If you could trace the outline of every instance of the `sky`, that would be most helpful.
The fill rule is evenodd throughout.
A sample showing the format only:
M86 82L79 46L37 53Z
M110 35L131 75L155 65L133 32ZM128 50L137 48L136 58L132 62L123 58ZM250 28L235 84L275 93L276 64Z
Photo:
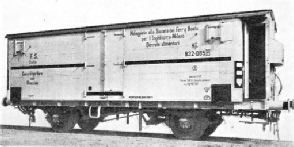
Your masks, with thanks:
M6 34L41 31L42 30L48 30L89 26L117 23L142 21L158 19L185 17L210 14L229 13L234 12L267 9L272 9L274 13L277 25L277 30L276 39L284 44L285 56L285 62L283 67L279 67L277 71L281 79L283 86L283 90L280 97L284 100L289 98L294 99L294 78L290 78L294 76L294 40L294 0L180 0L94 0L0 0L0 68L2 72L0 72L0 99L6 95L6 53L7 43L5 37Z

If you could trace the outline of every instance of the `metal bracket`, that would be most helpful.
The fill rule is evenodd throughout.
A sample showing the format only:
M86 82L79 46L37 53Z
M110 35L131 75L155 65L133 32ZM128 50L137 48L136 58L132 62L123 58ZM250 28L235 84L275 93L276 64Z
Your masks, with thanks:
M86 69L88 67L95 67L95 65L93 64L89 65L91 64L87 64L87 62L84 63L84 68Z
M121 36L125 37L125 30L124 28L122 33L114 33L114 36Z
M97 116L95 117L96 116L92 116L91 111L92 106L90 106L89 111L89 117L92 118L100 118L101 106L98 106L97 111Z
M89 38L95 38L95 36L87 36L86 31L84 34L84 40L87 40Z
M87 96L87 90L84 90L83 93L83 97L86 98Z
M107 37L107 31L106 30L102 30L101 33L103 33L104 37Z
M290 99L287 100L287 106L288 104L287 108L288 106L288 112L291 112L291 108L294 109L294 105L293 107L294 103L294 98L291 102Z
M125 59L122 61L122 63L117 62L119 63L115 63L112 65L119 65L123 67L123 68L127 66L125 63Z

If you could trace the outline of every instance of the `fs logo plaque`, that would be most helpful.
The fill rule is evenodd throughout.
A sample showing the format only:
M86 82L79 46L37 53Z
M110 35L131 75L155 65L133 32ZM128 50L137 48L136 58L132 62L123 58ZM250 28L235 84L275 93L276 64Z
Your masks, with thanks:
M197 65L194 65L192 68L193 71L197 71L198 68Z

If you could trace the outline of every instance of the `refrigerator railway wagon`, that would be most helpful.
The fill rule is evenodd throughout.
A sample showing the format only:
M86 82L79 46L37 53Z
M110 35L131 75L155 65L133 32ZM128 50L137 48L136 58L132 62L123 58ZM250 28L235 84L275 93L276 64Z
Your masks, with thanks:
M2 104L15 106L33 119L35 110L39 109L43 110L54 131L61 132L69 132L77 123L82 130L88 131L92 130L109 115L116 115L118 119L120 114L127 114L127 123L131 112L139 114L139 130L142 130L143 121L148 125L163 123L170 127L175 136L181 139L201 139L211 135L223 121L222 116L229 115L250 116L253 124L254 118L265 119L265 124L278 122L281 110L293 109L293 100L279 101L278 96L282 89L281 82L276 73L276 67L282 66L284 61L283 50L283 45L274 39L277 28L272 10L260 10L225 14L207 15L192 17L125 23L77 28L13 34L6 35L8 48L7 59L7 97L3 98Z

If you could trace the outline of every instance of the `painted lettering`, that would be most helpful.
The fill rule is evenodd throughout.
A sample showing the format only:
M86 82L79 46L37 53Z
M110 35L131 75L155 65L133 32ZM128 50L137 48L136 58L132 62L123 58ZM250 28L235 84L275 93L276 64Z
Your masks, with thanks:
M197 31L198 29L198 27L196 26L193 27L189 26L188 27L188 31Z
M169 46L180 45L180 42L179 41L175 42L174 41L170 42L167 42L163 41L162 46Z
M29 64L37 64L37 61L35 60L29 60Z
M152 43L146 42L146 47L155 47L160 46L160 44L156 42L157 43Z
M185 51L185 56L210 56L210 49L204 49L206 50L198 51Z
M38 85L38 82L37 81L33 81L27 80L26 83L28 85Z
M165 46L178 46L182 44L183 39L188 36L194 38L192 37L197 36L198 30L199 30L197 26L189 26L180 25L178 26L174 26L168 27L162 28L164 27L153 28L149 28L145 30L143 29L136 30L136 29L130 31L129 33L130 37L138 37L140 38L140 42L144 43L145 47L150 48ZM193 47L197 48L198 47L194 45ZM200 53L201 52L197 53L200 57ZM185 33L190 33L188 34Z
M130 36L134 36L141 37L143 35L147 34L147 32L146 31L142 31L138 32L136 30L132 30L131 32L130 30Z
M30 53L30 59L38 59L37 53Z
M33 71L28 72L22 71L22 76L42 76L43 74L43 72L35 71L37 72L31 72Z

